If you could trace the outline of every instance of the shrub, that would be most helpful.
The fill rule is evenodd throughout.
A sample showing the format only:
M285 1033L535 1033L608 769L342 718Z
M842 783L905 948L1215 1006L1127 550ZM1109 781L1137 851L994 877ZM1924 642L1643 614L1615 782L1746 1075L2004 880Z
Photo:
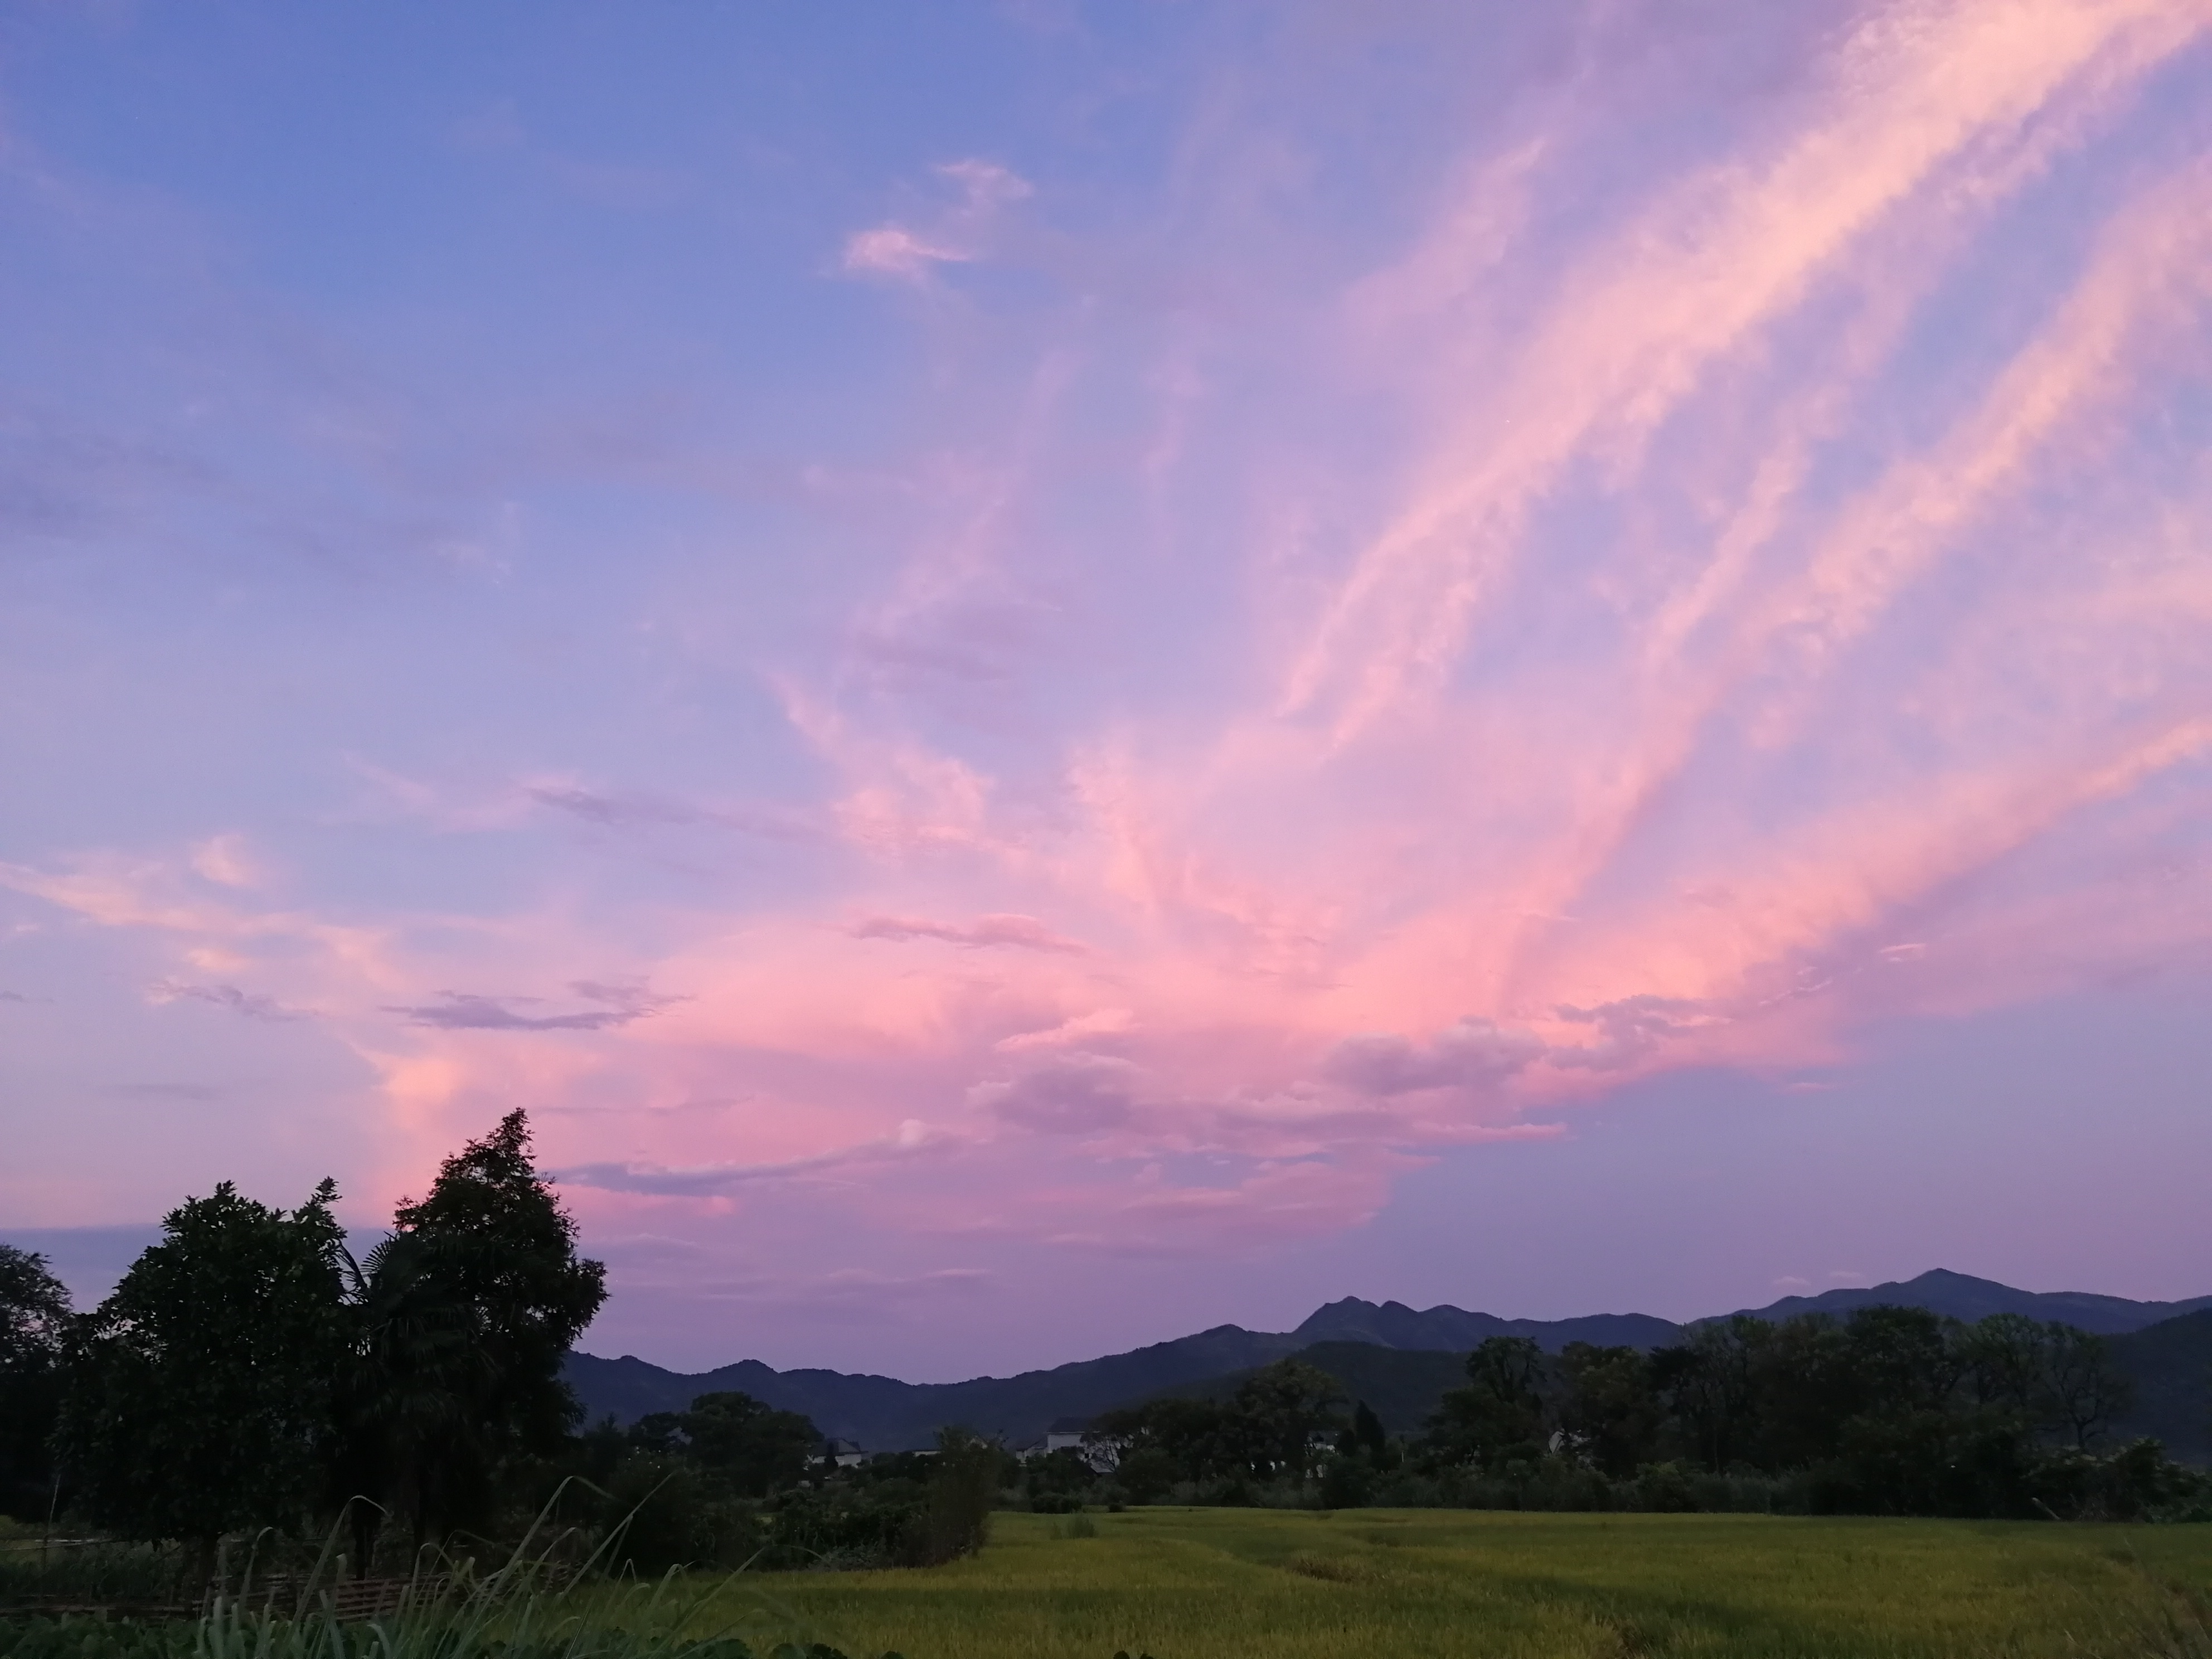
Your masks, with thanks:
M997 1493L1001 1455L997 1445L963 1431L940 1431L939 1452L922 1513L902 1542L902 1560L905 1565L925 1565L939 1564L974 1552L988 1540L990 1512Z
M1365 1457L1356 1454L1333 1457L1323 1467L1319 1485L1321 1506L1332 1510L1362 1507L1370 1503L1376 1483L1376 1473Z

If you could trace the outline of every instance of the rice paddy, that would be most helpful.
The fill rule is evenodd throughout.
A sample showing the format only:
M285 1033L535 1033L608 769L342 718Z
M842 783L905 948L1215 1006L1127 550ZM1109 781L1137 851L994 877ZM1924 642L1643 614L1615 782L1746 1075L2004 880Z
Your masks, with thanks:
M981 1556L928 1571L740 1576L718 1601L753 1630L828 1643L856 1657L895 1650L909 1659L1111 1659L1116 1652L1170 1659L1341 1659L1352 1655L1509 1656L1528 1659L1647 1655L1845 1656L2212 1655L2203 1611L2212 1584L2212 1526L2144 1528L1741 1516L1146 1509L1094 1516L1095 1536L1073 1535L1065 1518L1001 1514Z

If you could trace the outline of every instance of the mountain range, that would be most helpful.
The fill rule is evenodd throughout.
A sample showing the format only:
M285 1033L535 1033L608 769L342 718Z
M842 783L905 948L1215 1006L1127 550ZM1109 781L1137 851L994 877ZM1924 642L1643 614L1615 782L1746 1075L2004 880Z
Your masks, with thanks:
M1018 1445L1036 1442L1051 1424L1166 1394L1226 1394L1246 1372L1296 1353L1336 1377L1347 1393L1367 1401L1392 1431L1416 1430L1444 1390L1460 1381L1464 1354L1490 1335L1529 1336L1551 1352L1575 1341L1650 1349L1678 1340L1688 1328L1647 1315L1596 1315L1557 1321L1510 1320L1443 1304L1425 1310L1347 1297L1323 1305L1291 1332L1267 1334L1230 1324L1135 1350L1006 1377L931 1384L810 1368L781 1371L750 1359L696 1375L674 1372L628 1355L613 1359L574 1352L564 1372L591 1419L629 1423L651 1412L684 1410L699 1394L732 1389L811 1418L823 1433L878 1451L927 1446L939 1425L960 1423ZM2203 1382L2212 1365L2212 1296L2166 1304L2075 1292L2039 1293L1939 1269L1909 1280L1788 1298L1749 1312L1770 1319L1885 1304L1912 1306L1970 1321L2002 1311L2065 1322L2114 1339L2115 1357L2136 1381L2136 1404L2124 1432L2157 1433L2177 1455L2203 1460L2212 1449Z

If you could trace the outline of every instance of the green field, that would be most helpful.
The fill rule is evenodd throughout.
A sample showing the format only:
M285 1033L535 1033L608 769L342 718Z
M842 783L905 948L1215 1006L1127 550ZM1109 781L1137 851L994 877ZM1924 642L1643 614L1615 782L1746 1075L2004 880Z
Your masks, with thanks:
M1066 1523L1033 1515L1000 1515L983 1554L940 1569L865 1573L744 1575L729 1586L727 1607L749 1603L775 1622L860 1656L896 1649L910 1659L1109 1659L1118 1649L1164 1659L1317 1659L1356 1655L2124 1655L2212 1656L2197 1597L2212 1588L2212 1527L2136 1528L1734 1516L1575 1515L1364 1510L1338 1512L1153 1509L1094 1516L1097 1537L1066 1537Z

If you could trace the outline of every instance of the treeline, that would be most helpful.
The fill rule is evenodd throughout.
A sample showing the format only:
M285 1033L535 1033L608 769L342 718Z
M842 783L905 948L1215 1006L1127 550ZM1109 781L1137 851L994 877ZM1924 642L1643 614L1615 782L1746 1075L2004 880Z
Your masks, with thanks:
M1396 1437L1324 1371L1294 1358L1251 1374L1224 1398L1162 1397L1097 1419L1084 1447L1021 1461L965 1430L945 1430L935 1453L885 1455L841 1468L810 1420L733 1392L701 1395L688 1410L584 1430L562 1360L605 1298L604 1267L577 1255L575 1226L534 1165L520 1111L444 1161L424 1198L399 1205L389 1235L359 1261L349 1254L327 1181L295 1210L270 1209L225 1186L181 1206L104 1303L80 1316L39 1256L0 1245L0 1511L28 1522L59 1517L123 1540L179 1543L204 1577L222 1538L251 1533L310 1539L343 1524L352 1570L364 1575L423 1548L516 1540L533 1517L550 1517L618 1566L927 1564L975 1548L994 1504L1065 1512L1089 1503L1195 1502L1650 1510L1723 1509L1996 1517L2212 1518L2212 1483L2147 1442L2107 1444L2128 1392L2100 1338L2008 1314L1968 1325L1911 1308L1711 1322L1656 1352L1573 1343L1554 1357L1523 1338L1484 1341L1422 1432Z
M1682 1344L1650 1352L1577 1343L1549 1356L1527 1338L1491 1338L1468 1357L1465 1384L1448 1392L1422 1434L1396 1438L1315 1367L1289 1359L1255 1374L1225 1400L1164 1398L1098 1419L1085 1467L1113 1468L1097 1484L1131 1501L1368 1503L1555 1509L1758 1509L1798 1512L2030 1518L2212 1518L2212 1480L2168 1459L2154 1441L2108 1447L2108 1425L2126 1408L2128 1388L2099 1336L2007 1314L1969 1324L1912 1308L1871 1307L1842 1320L1812 1314L1776 1322L1744 1315L1698 1327Z
M647 1576L684 1565L830 1570L936 1565L972 1552L987 1540L990 1512L1003 1503L1021 1465L994 1443L958 1427L939 1431L935 1450L879 1455L838 1465L809 1418L770 1407L741 1392L699 1395L687 1412L652 1413L625 1430L609 1419L582 1434L562 1473L579 1477L561 1497L565 1514L597 1528L620 1528L612 1559L626 1570Z
M604 1267L578 1257L574 1226L532 1163L526 1119L520 1110L443 1163L424 1198L398 1206L389 1236L357 1261L332 1211L336 1186L326 1180L297 1209L270 1208L226 1184L177 1208L105 1302L80 1316L39 1256L0 1245L1 1419L0 1506L20 1519L64 1516L124 1540L185 1542L209 1564L222 1537L264 1529L298 1534L344 1516L364 1571L389 1517L414 1545L496 1529L516 1487L568 1450L579 1413L559 1374L563 1356L605 1300Z
M973 1436L949 1431L934 1456L877 1460L861 1470L838 1470L811 1421L737 1394L710 1395L622 1430L611 1421L580 1433L581 1409L560 1376L564 1357L605 1299L604 1266L579 1257L575 1226L532 1162L526 1116L519 1110L443 1163L424 1198L398 1206L389 1234L358 1261L349 1254L327 1181L295 1210L268 1207L225 1185L180 1206L104 1303L80 1315L39 1255L0 1244L0 1514L92 1528L118 1540L182 1546L178 1578L205 1581L222 1539L257 1535L263 1551L342 1530L355 1574L401 1569L427 1546L452 1556L505 1547L546 1522L574 1556L647 1573L685 1563L885 1565L944 1560L976 1547L1007 1477L1004 1454Z

